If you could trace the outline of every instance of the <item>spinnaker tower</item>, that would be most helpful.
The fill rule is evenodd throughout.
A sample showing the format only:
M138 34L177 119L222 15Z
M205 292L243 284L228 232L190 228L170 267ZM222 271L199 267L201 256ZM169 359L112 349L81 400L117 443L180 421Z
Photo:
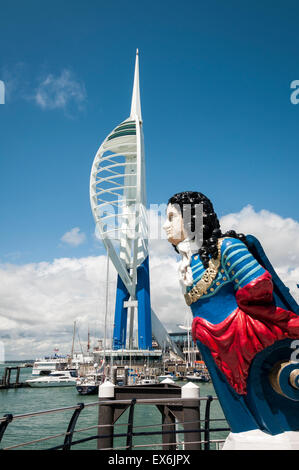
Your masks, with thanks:
M141 110L139 76L139 55L137 50L136 56L133 89L130 116L115 127L102 143L95 156L91 170L90 183L90 196L91 208L99 235L118 274L115 307L113 339L113 350L132 349L133 345L134 318L137 320L137 340L134 345L140 350L152 350L152 334L162 348L169 346L178 353L178 349L172 342L164 327L151 308L148 242L148 229L146 203L145 161L143 126Z

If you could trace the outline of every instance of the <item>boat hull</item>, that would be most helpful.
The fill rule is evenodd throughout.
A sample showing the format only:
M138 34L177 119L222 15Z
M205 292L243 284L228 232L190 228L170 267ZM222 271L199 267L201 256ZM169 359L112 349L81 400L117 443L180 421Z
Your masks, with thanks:
M186 380L188 381L195 382L209 382L209 379L207 377L203 376L186 376Z
M25 382L31 387L36 388L55 387L64 387L75 386L77 382L73 381L62 381L58 382L52 381L47 382L43 381L36 381L32 380L32 381L29 380Z
M98 385L84 385L86 386L81 385L77 385L76 388L79 394L82 395L90 395L97 394L98 392Z
M162 375L158 377L158 381L161 382L166 379L171 379L173 381L178 381L179 379L179 377L171 375L171 374L167 375Z

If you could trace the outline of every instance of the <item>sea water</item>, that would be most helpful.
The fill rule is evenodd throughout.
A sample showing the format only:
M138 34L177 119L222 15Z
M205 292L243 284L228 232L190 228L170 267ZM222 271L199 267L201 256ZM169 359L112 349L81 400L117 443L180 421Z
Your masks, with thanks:
M75 386L70 387L36 388L26 387L13 389L0 390L0 417L8 413L16 415L71 406L75 406L79 403L95 403L98 395L91 395L83 396L78 393ZM74 410L65 411L14 420L8 425L1 443L0 448L7 448L23 443L66 432L70 420ZM161 431L161 414L154 405L136 405L134 415L134 432ZM76 424L76 430L86 428L98 425L98 406L91 406L83 409ZM139 450L148 450L161 449L162 438L158 435L151 436L136 436L133 440L133 445L137 446ZM19 449L48 449L62 444L64 440L64 435L49 440L43 441L16 448ZM114 432L126 434L127 430L128 410L117 421ZM224 416L218 401L214 400L211 405L211 418L223 420ZM199 383L201 397L211 395L216 396L212 383ZM97 434L97 427L78 433L74 432L73 441L79 440ZM80 449L92 450L97 448L97 439L76 445L73 449ZM20 383L32 377L32 368L21 368ZM126 445L126 436L114 438L114 448L119 448ZM211 434L211 439L225 439L228 432L215 432ZM227 427L226 421L215 421L210 427ZM205 402L201 403L201 419L204 419ZM0 377L2 377L5 365L0 364ZM187 382L176 382L177 385L183 386ZM183 434L179 434L178 440L183 441ZM140 426L152 425L154 427L146 428ZM15 376L15 371L12 371L12 380ZM20 365L10 363L5 366ZM215 444L210 447L215 449ZM138 447L142 445L146 445L146 447Z

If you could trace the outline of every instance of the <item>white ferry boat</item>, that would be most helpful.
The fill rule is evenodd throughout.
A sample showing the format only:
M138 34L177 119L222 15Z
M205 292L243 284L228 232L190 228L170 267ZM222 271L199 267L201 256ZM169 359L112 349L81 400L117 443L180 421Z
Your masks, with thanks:
M66 369L68 365L68 358L64 356L59 356L55 355L50 357L46 357L43 359L38 359L34 362L32 370L32 376L44 376L48 375L52 372Z

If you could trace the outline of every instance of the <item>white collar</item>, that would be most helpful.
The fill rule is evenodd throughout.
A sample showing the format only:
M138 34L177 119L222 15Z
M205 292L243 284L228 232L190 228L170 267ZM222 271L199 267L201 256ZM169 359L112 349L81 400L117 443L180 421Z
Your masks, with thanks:
M182 257L182 261L180 263L178 268L180 281L184 289L186 289L186 286L193 286L193 280L192 271L190 266L192 254L198 253L199 248L195 241L187 238L182 241L175 246Z
M196 244L195 240L190 240L189 238L185 238L185 239L176 245L176 247L179 252L182 256L184 255L191 259L192 254L198 253L199 249L198 245Z

